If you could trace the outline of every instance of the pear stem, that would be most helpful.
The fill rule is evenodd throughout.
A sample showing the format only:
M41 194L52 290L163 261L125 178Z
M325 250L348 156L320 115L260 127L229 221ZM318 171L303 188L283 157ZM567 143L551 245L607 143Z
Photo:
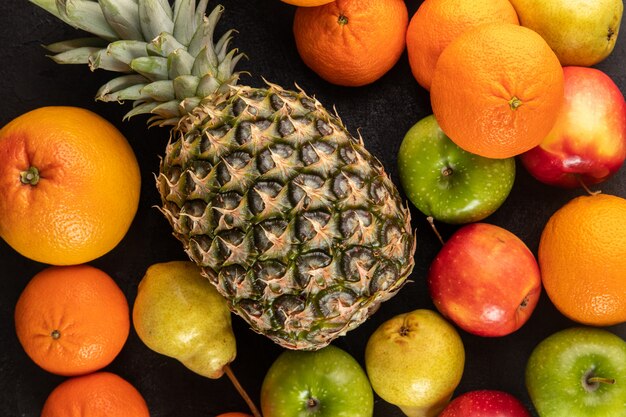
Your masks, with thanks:
M231 381L234 386L244 400L247 404L251 411L254 417L262 417L262 415L256 406L251 398L247 393L236 377L229 364L226 364L223 369L225 373Z
M441 235L438 231L434 223L434 219L432 216L428 216L427 219L427 220L435 234L443 246L445 243Z

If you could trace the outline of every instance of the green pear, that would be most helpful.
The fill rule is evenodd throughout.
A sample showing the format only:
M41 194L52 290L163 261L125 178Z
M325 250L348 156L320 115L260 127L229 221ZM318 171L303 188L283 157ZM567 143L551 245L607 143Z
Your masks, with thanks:
M541 35L555 52L563 66L591 66L605 59L613 50L618 36L623 10L623 0L510 0L518 14L521 25L530 28Z
M138 292L133 309L133 323L138 336L152 350L178 360L195 373L214 379L221 377L225 371L225 367L236 358L236 342L231 325L231 313L225 300L207 279L201 275L198 267L191 262L175 261L166 263L155 264L149 267L139 285Z
M464 347L461 339L454 327L435 311L420 309L395 316L378 327L370 337L366 346L365 357L366 370L373 389L382 399L397 406L409 417L433 417L438 415L450 400L462 377L465 359Z

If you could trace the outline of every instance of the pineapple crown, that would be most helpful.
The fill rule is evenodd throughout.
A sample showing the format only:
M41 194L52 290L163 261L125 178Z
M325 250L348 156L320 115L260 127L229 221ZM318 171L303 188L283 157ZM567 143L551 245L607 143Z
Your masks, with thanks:
M175 125L181 117L187 114L205 98L215 93L225 92L238 81L240 73L235 71L235 66L244 54L238 54L236 49L228 50L233 31L229 30L214 43L214 30L224 9L220 4L206 17L207 0L179 0L175 0L172 7L167 0L29 0L73 27L90 33L96 36L56 42L45 47L54 54L50 57L59 64L88 64L91 70L100 69L124 73L103 85L96 94L96 100L121 102L133 99L133 109L126 114L125 119L140 114L153 114L147 122L151 125Z

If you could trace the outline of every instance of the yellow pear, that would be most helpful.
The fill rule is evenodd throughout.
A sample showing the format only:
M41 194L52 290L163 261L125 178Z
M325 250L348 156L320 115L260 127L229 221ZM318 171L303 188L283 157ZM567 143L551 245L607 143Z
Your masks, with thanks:
M368 340L365 353L365 366L373 389L382 399L397 406L409 417L433 417L438 415L449 401L463 374L465 355L463 343L455 328L436 312L424 309L421 309L395 316L378 327Z
M225 367L236 358L236 343L231 324L231 313L225 300L207 279L201 275L198 267L194 263L183 261L154 264L149 267L138 287L138 292L133 309L133 323L138 336L150 349L167 356L177 359L192 371L209 378L215 379L221 377L225 371Z
M623 0L510 0L519 16L520 24L533 30L540 34L554 51L563 66L592 66L603 60L613 51L619 32L623 11Z

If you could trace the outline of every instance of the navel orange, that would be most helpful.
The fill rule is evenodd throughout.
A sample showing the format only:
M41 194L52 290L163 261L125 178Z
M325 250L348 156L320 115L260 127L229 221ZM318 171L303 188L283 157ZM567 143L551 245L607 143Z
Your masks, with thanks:
M305 64L327 81L341 86L362 86L376 81L386 73L396 64L405 48L405 37L408 24L408 12L404 0L337 0L319 7L301 7L296 10L293 28L297 49Z
M15 323L17 336L26 353L39 366L52 373L69 376L84 374L98 370L108 365L119 354L129 334L130 324L129 308L125 296L112 278L103 271L88 265L48 267L33 277L22 292L15 307Z
M92 374L68 379L56 387L50 394L44 404L41 417L150 417L149 411L145 400L139 391L130 383L116 374L105 372L98 372Z
M515 24L519 24L516 12L509 0L425 0L411 19L407 30L406 41L409 62L413 75L421 86L429 90L436 63L442 51L459 35L469 29L482 24L499 22Z
M491 158L508 158L529 150L540 143L553 127L564 99L564 87L563 72L557 57L544 40L536 32L518 25L506 23L493 23L483 25L467 30L452 41L440 56L434 71L430 93L433 112L443 131L460 147L469 152Z
M613 195L600 194L589 196L583 196L573 199L554 213L547 223L541 236L538 257L544 287L550 299L559 311L572 320L588 325L605 326L626 322L626 199Z
M43 107L24 114L10 122L0 130L0 234L7 243L24 256L43 263L65 265L85 263L103 255L113 249L125 235L137 211L140 189L140 174L137 161L130 146L122 134L109 122L92 112L74 107Z

